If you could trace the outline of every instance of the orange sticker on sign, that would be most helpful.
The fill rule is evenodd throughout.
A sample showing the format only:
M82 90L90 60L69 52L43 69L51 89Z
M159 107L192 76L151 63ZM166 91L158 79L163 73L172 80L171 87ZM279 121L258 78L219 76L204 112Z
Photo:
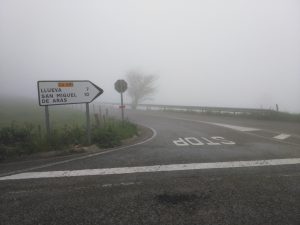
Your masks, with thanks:
M59 82L58 85L58 87L73 87L73 82Z

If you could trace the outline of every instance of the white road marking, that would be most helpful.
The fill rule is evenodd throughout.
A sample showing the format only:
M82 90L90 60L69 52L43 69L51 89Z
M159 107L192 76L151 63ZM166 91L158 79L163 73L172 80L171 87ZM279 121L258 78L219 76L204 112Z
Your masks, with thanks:
M189 144L182 138L178 138L178 140L173 140L173 143L177 146L189 146Z
M262 130L258 128L246 127L239 126L226 124L220 123L216 123L204 121L198 120L189 119L176 117L172 116L164 116L164 117L173 119L186 121L200 123L208 124L213 125L219 126L235 130L245 132L253 131L257 131Z
M262 135L257 134L254 132L246 132L244 128L243 131L245 131L246 134L261 138L268 140L275 141L277 142L286 144L295 146L300 147L300 145L296 143L292 142L285 141L277 139L275 139L271 137L266 137ZM155 115L158 117L162 118L166 118L178 120L193 122L197 123L201 123L215 125L218 125L211 122L209 122L198 120L189 119L176 117L174 116L159 116ZM247 127L247 129L247 130L252 131L256 131L263 130L258 128L253 128ZM300 137L299 135L291 134L295 137ZM183 146L182 144L178 144L178 146ZM268 131L270 132L269 130L265 130L263 131ZM232 127L233 129L232 125L228 125ZM271 131L272 132L274 133L274 131ZM226 125L228 124L223 124ZM236 125L235 128L237 127ZM246 128L246 127L242 127L245 128ZM174 144L176 144L175 142ZM220 123L219 124L220 126Z
M121 182L123 183L115 184L103 184L102 187L115 187L126 186L139 185L143 183L141 182Z
M12 191L7 193L10 194L15 195L18 194L22 194L30 192L33 192L30 190L31 191L26 190L23 190L19 191Z
M292 158L290 159L276 159L266 160L244 161L221 162L205 163L177 164L165 165L159 165L140 167L127 167L115 168L93 169L78 170L68 171L58 171L36 172L32 172L22 173L14 175L4 177L0 177L0 181L11 180L29 179L46 178L69 177L85 176L106 175L117 175L121 174L142 173L160 172L175 171L195 170L212 169L230 168L249 167L274 166L279 165L285 165L300 164L300 158Z
M138 184L134 182L123 182L118 185L122 186L126 186Z
M288 138L292 135L287 134L283 134L285 133L272 137L276 139L283 140Z
M273 137L266 137L262 135L257 134L254 132L250 132L253 131L258 131L263 130L259 128L245 127L238 126L225 124L219 123L215 123L198 120L194 120L190 119L180 118L172 116L165 116L163 117L173 119L187 121L192 122L201 123L213 125L220 126L231 129L244 132L248 134L249 135L255 136L261 138L278 142L295 146L299 147L300 145L296 143L292 142L287 142L283 140L278 139ZM300 139L300 136L298 135L293 134L294 137L299 137ZM263 131L273 132L275 131L265 130Z
M280 176L284 177L295 177L300 176L300 174L285 174Z
M186 142L187 142L191 145L197 146L202 145L203 145L205 144L198 139L194 137L187 137L185 138L184 138Z
M235 130L245 132L254 131L258 131L261 129L256 128L246 127L231 125L219 123L210 123L206 122L209 124L211 124L227 128Z
M177 146L191 146L189 145L196 146L200 146L207 145L211 146L228 145L235 145L235 142L227 140L225 138L218 136L213 136L215 137L204 138L206 137L195 138L197 137L192 137L178 138L177 140L173 140L173 143ZM203 141L204 139L204 143ZM200 139L202 140L199 140ZM210 140L211 139L213 140Z
M49 163L44 165L33 167L26 169L19 170L10 172L4 174L0 174L0 178L2 176L7 176L7 175L19 173L24 172L41 169L44 168L51 167L53 166L71 162L74 161L88 158L100 155L117 151L130 148L133 147L144 144L154 139L157 135L157 134L156 130L150 127L147 127L152 130L153 135L149 138L141 142L126 146L115 148L100 152L96 153L94 153L78 157L52 163Z

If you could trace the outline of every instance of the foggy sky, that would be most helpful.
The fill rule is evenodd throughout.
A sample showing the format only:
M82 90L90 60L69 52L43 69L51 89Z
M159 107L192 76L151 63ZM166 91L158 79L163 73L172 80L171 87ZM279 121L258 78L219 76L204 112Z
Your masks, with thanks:
M119 96L112 86L117 79L124 78L127 71L137 69L147 74L155 74L159 76L157 83L157 92L152 103L165 104L238 107L273 108L277 102L281 111L300 112L300 0L294 0L179 0L106 0L0 0L0 96L23 96L37 98L36 81L41 80L90 80L105 90L97 101L119 101Z

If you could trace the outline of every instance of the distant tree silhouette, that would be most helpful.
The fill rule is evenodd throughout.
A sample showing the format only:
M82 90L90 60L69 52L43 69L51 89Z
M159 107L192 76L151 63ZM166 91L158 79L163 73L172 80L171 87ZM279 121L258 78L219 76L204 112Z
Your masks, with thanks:
M128 89L127 93L131 99L132 100L131 104L133 109L136 109L137 105L143 101L151 99L151 95L155 92L156 89L154 85L157 78L155 75L145 75L139 71L134 70L130 71L126 74L126 79L128 83Z

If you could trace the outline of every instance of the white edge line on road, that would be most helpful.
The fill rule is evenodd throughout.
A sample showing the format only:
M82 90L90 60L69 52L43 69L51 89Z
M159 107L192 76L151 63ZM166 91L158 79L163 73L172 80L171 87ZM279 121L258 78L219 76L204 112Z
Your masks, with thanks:
M245 127L233 125L218 123L212 123L208 122L206 123L211 124L227 128L243 132L258 131L261 129L249 127Z
M174 171L196 170L213 169L247 167L259 167L266 166L287 165L300 164L300 158L292 158L290 159L276 159L266 160L244 161L221 162L205 163L177 164L165 165L159 165L139 167L128 167L114 168L92 169L79 170L67 171L58 171L36 172L30 172L17 174L0 178L0 181L9 180L31 179L44 178L72 177L82 176L109 175L115 175L137 173L165 172Z
M201 123L208 124L212 125L219 126L227 128L238 131L245 132L253 131L257 131L262 130L258 128L246 127L238 126L234 125L219 123L209 122L205 121L197 120L182 118L180 118L172 116L164 116L167 118L175 119L179 120L183 120L185 121Z
M292 135L281 133L283 134L280 134L276 136L273 137L273 138L281 140L284 140L290 137Z
M241 128L246 128L243 130L233 129L233 125L232 125L222 124L223 127L228 128L229 128L228 126L231 126L230 129L232 129L236 131L241 131L246 134L254 136L268 140L275 141L281 143L282 143L299 147L300 146L299 144L285 141L284 140L276 139L273 137L266 137L249 131L257 131L262 129L257 128L243 127L239 127ZM188 119L184 118L180 118L172 116L163 116L166 118L180 120L192 122L202 123L207 124L218 126L221 126L221 124L220 124L209 122L198 120ZM296 135L294 135L292 136L300 137L300 136ZM235 126L235 128L236 128L240 126ZM246 130L248 129L254 129L252 130ZM274 132L273 130L272 132Z
M95 153L90 154L83 156L78 157L70 159L52 163L45 164L40 166L33 167L21 170L14 171L6 173L7 174L2 174L0 178L1 178L8 175L19 173L35 170L53 166L71 162L74 161L88 158L104 154L121 150L144 144L154 139L157 135L157 134L156 130L150 127L147 127L147 128L151 129L152 133L153 133L151 137L141 142L130 145L112 149L106 151ZM144 126L146 127L147 126L143 125Z

